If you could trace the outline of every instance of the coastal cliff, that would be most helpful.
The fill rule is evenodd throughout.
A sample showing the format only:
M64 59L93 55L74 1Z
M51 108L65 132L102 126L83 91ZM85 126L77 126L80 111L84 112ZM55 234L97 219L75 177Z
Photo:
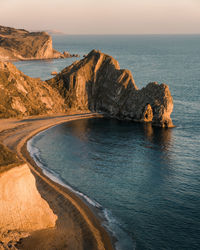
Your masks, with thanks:
M26 60L41 59L45 59L60 58L69 57L70 53L67 57L62 53L53 49L52 42L52 38L45 32L29 32L23 29L17 29L8 27L0 26L0 61L15 60Z
M55 227L57 217L50 208L48 204L41 196L37 189L35 179L26 163L0 174L0 214L4 216L0 216L0 249L10 249L8 248L16 249L14 246L21 238L26 237L32 232L38 230Z
M16 249L15 245L21 238L26 237L33 231L54 227L57 219L57 217L50 208L48 204L41 196L37 189L35 179L30 170L27 164L23 163L16 154L0 143L0 215L0 249Z
M27 76L17 69L12 63L0 62L0 118L16 117L45 114L62 113L71 110L78 112L97 112L104 113L106 116L123 120L129 120L137 122L152 122L153 126L170 127L174 126L170 117L173 108L173 100L168 87L166 84L159 84L155 82L150 83L139 91L129 70L120 69L118 62L110 56L95 50L93 50L83 59L72 64L64 69L53 78L46 81L42 81L37 78L32 78Z
M54 89L45 82L38 79L29 77L24 74L16 68L13 64L6 62L0 62L0 118L16 117L25 116L45 114L58 113L62 113L66 111L66 106L63 99L56 89Z
M171 127L173 124L170 115L173 109L173 100L168 87L166 84L159 84L155 82L150 83L139 91L129 70L120 69L118 62L114 58L99 51L93 50L83 59L72 64L71 66L67 67L53 78L47 81L48 84L57 89L65 100L67 107L77 110L89 110L93 112L102 112L110 117L135 121L140 122L152 122L153 125L163 127Z

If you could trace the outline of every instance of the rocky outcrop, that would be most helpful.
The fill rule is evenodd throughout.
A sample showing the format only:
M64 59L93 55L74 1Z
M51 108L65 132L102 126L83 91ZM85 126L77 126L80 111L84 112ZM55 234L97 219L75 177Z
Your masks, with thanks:
M80 55L76 54L71 54L67 51L64 51L63 54L65 58L78 57L80 57Z
M4 61L11 60L25 60L42 59L61 58L65 58L64 54L53 49L52 42L52 38L45 32L29 32L23 29L16 29L8 27L0 26L0 60Z
M114 117L120 119L125 119L140 122L150 122L154 125L162 127L169 127L173 126L170 116L173 109L173 100L168 87L166 84L150 83L139 91L129 70L120 69L118 62L114 58L99 51L93 50L83 59L74 63L70 66L66 68L53 78L47 81L48 84L57 89L65 100L67 107L79 110L88 110L96 112L102 112L106 114L110 117Z
M15 116L22 116L57 113L63 113L68 109L97 112L102 112L110 117L121 119L125 119L140 122L152 122L153 125L164 127L169 127L173 126L170 116L173 109L173 101L167 84L150 83L139 91L129 70L120 69L118 62L114 58L93 49L84 59L75 62L70 66L63 70L53 78L45 82L38 79L34 79L27 76L17 69L13 64L0 62L0 118Z
M14 117L19 116L25 116L43 114L62 113L66 111L66 106L63 99L56 89L54 89L45 82L39 79L35 79L27 76L17 69L13 64L5 62L0 62L0 118Z
M51 74L52 75L57 75L58 73L56 71L52 71Z

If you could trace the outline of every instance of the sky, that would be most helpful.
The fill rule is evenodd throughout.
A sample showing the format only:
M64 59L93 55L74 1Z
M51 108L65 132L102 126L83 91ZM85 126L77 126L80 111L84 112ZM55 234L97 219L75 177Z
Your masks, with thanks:
M33 31L36 30L56 30L61 31L67 34L200 34L200 0L0 0L0 25L18 28L22 28Z

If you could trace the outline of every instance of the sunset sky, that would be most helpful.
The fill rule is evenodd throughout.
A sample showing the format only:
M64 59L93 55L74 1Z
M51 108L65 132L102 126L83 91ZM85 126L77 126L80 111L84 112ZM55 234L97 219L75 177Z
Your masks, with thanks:
M45 30L52 29L61 31L67 34L183 34L187 33L192 34L200 34L200 0L97 0L13 0L0 0L0 25L9 26L19 28L24 28L30 30Z

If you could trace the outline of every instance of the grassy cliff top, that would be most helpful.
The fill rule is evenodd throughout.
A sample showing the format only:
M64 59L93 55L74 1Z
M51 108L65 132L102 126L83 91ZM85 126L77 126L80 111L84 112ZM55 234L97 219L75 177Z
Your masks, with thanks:
M20 161L16 154L7 148L7 147L0 143L0 173L1 173L9 169L14 166L16 166L22 163L22 161Z

